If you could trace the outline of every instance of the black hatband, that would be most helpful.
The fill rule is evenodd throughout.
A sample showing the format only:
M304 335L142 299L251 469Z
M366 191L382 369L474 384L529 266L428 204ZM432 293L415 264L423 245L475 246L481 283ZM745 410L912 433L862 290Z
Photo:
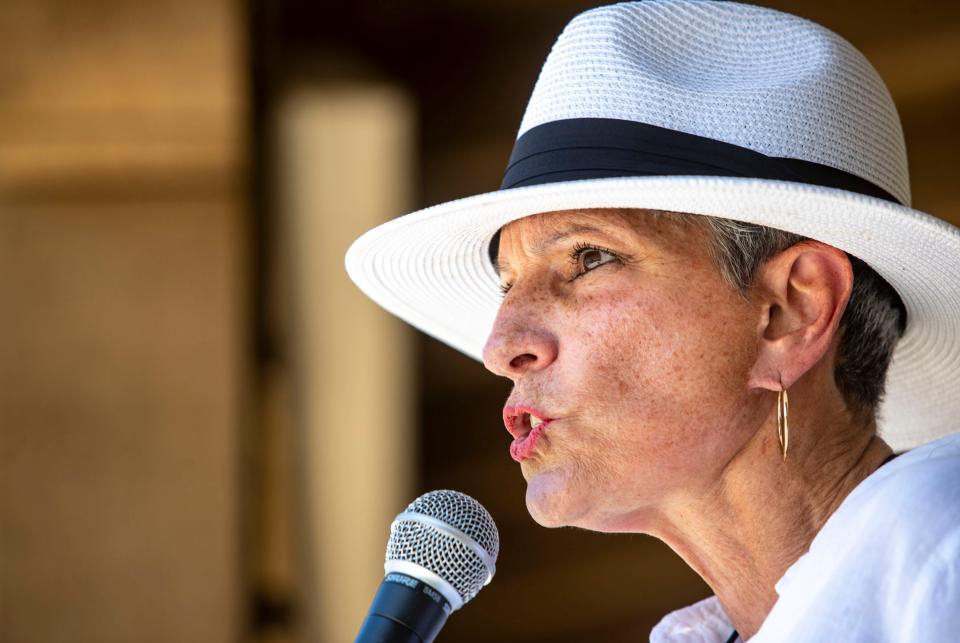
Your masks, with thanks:
M555 121L537 126L524 133L516 142L500 189L592 178L690 175L740 177L793 181L842 189L895 202L896 198L870 181L842 170L804 160L768 156L745 147L692 134L634 121L596 118L581 118Z
M869 181L845 171L805 160L768 156L745 147L675 130L633 121L601 118L578 118L554 121L531 128L516 141L500 190L517 187L585 179L642 176L708 176L741 177L791 181L842 189L899 203L893 195ZM487 252L495 266L499 243L499 230L491 241Z

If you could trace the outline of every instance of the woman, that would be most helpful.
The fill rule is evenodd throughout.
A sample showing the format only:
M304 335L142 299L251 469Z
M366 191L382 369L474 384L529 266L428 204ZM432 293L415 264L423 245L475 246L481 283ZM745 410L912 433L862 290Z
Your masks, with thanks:
M772 10L728 2L655 0L597 8L572 20L550 53L530 100L501 190L408 215L365 234L348 252L347 267L357 284L383 306L514 382L503 416L527 485L527 509L543 525L651 534L667 542L712 587L715 596L665 617L650 636L652 641L949 641L960 630L960 439L952 435L960 403L960 231L911 208L902 134L893 103L875 71L850 44L816 24Z

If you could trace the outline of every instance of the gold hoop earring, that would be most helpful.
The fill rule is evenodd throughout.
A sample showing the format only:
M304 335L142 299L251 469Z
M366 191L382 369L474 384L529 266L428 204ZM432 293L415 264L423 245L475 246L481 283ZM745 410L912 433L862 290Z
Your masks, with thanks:
M789 442L789 426L788 422L789 402L788 395L786 390L781 384L781 389L778 394L777 408L778 437L783 461L785 461Z

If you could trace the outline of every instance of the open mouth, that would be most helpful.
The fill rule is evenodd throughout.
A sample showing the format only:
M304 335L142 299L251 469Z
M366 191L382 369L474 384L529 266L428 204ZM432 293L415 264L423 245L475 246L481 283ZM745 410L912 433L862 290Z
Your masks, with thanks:
M519 406L505 407L503 415L505 426L514 438L510 446L510 454L513 459L520 462L532 455L546 428L554 420L531 408L523 405Z

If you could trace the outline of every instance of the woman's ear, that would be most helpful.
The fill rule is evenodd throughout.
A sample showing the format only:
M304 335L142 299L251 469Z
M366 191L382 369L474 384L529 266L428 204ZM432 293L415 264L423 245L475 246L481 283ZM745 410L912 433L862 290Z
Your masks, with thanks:
M755 288L761 304L761 318L758 325L758 356L750 372L749 387L772 390L789 387L826 354L837 332L838 325L849 299L853 283L852 265L843 251L818 241L809 240L794 245L771 258L760 267L755 282Z

